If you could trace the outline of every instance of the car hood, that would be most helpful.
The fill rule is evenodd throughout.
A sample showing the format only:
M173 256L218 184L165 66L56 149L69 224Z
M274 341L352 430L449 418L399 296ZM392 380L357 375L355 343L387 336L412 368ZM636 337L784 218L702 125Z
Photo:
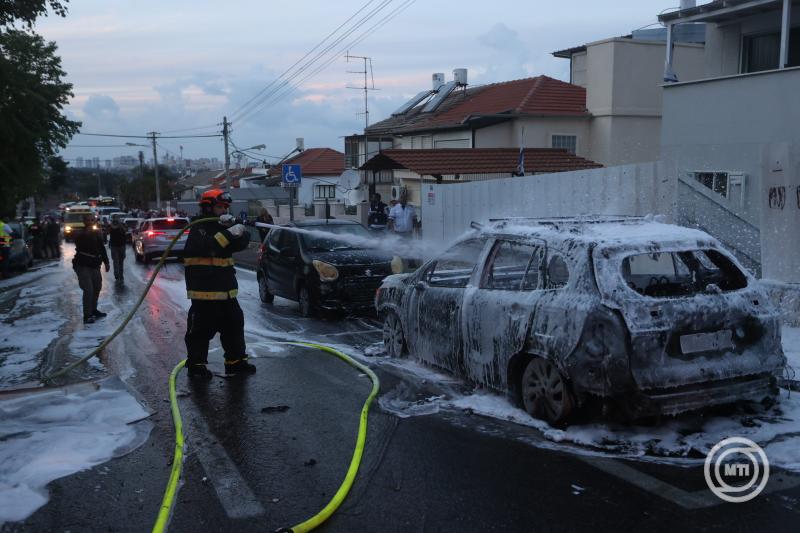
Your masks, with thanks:
M371 250L343 250L324 252L308 252L307 255L311 260L319 260L334 265L362 265L391 262L393 256L386 252Z

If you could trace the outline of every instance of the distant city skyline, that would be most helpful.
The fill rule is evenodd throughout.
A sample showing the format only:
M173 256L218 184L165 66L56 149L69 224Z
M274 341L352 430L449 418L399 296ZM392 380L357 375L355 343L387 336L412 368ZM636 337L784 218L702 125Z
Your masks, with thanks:
M74 84L74 97L67 108L69 117L84 122L82 132L145 135L152 130L173 135L215 134L224 115L232 120L233 149L265 144L262 157L274 162L294 148L295 137L304 137L306 147L325 146L343 151L343 136L363 131L363 91L348 89L363 85L363 75L346 72L363 70L363 61L345 62L343 47L373 24L402 7L386 24L349 50L351 54L371 56L376 90L369 93L370 123L381 120L419 91L429 87L433 72L442 72L451 80L453 68L468 68L471 86L544 74L568 81L568 61L550 56L552 51L618 35L655 23L658 12L675 6L665 0L622 0L614 2L575 0L552 3L499 0L490 3L469 1L426 3L415 0L392 0L382 12L330 50L330 65L303 83L299 89L242 118L234 113L298 60L325 37L365 5L351 24L383 2L344 1L340 2L306 1L301 10L295 5L269 5L253 0L238 1L235 8L207 2L141 0L133 4L89 0L68 3L69 16L42 18L36 28L45 38L56 41L68 81ZM152 156L152 148L124 144L148 145L148 138L124 139L76 135L63 156L73 162L78 157L99 157L101 161L121 155L137 156L139 149ZM185 158L224 157L220 138L159 139L159 159L164 152L178 155L182 145ZM312 73L317 65L307 68L298 79ZM324 49L329 41L308 57Z

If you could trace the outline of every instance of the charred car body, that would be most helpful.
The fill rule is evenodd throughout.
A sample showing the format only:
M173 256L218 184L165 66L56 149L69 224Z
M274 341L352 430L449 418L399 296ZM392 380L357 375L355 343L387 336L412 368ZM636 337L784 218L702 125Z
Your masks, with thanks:
M426 362L461 375L474 382L512 393L531 415L563 425L579 407L607 400L622 407L632 418L653 414L670 414L743 400L759 401L777 394L776 380L785 365L777 312L756 280L715 239L703 232L648 220L596 218L575 220L503 220L481 228L411 274L389 276L376 294L376 306L384 325L384 343L390 356L400 356L407 350Z

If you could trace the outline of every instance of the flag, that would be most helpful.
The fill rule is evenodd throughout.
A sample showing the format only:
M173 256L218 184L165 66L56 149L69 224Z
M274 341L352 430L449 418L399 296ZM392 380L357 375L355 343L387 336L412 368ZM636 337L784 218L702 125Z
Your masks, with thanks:
M519 176L524 176L525 174L524 161L524 148L520 147L518 162L516 173Z

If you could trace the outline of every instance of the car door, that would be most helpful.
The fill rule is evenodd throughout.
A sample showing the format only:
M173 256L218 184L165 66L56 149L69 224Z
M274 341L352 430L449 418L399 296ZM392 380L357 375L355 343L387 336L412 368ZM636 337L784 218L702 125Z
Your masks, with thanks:
M413 334L410 343L417 357L427 362L455 372L460 368L461 334L460 317L464 292L470 281L486 242L484 239L471 239L456 244L435 261L431 263L413 288L409 308L412 314L411 321Z
M294 283L295 277L295 265L299 255L299 251L296 233L285 229L277 229L270 233L266 254L268 258L267 281L270 291L274 294L289 298L296 299Z
M469 379L476 382L498 387L506 386L508 363L511 357L520 352L524 347L536 303L542 293L542 270L545 253L545 244L499 239L494 242L477 285L467 288L464 299L462 315L464 327L464 366Z

